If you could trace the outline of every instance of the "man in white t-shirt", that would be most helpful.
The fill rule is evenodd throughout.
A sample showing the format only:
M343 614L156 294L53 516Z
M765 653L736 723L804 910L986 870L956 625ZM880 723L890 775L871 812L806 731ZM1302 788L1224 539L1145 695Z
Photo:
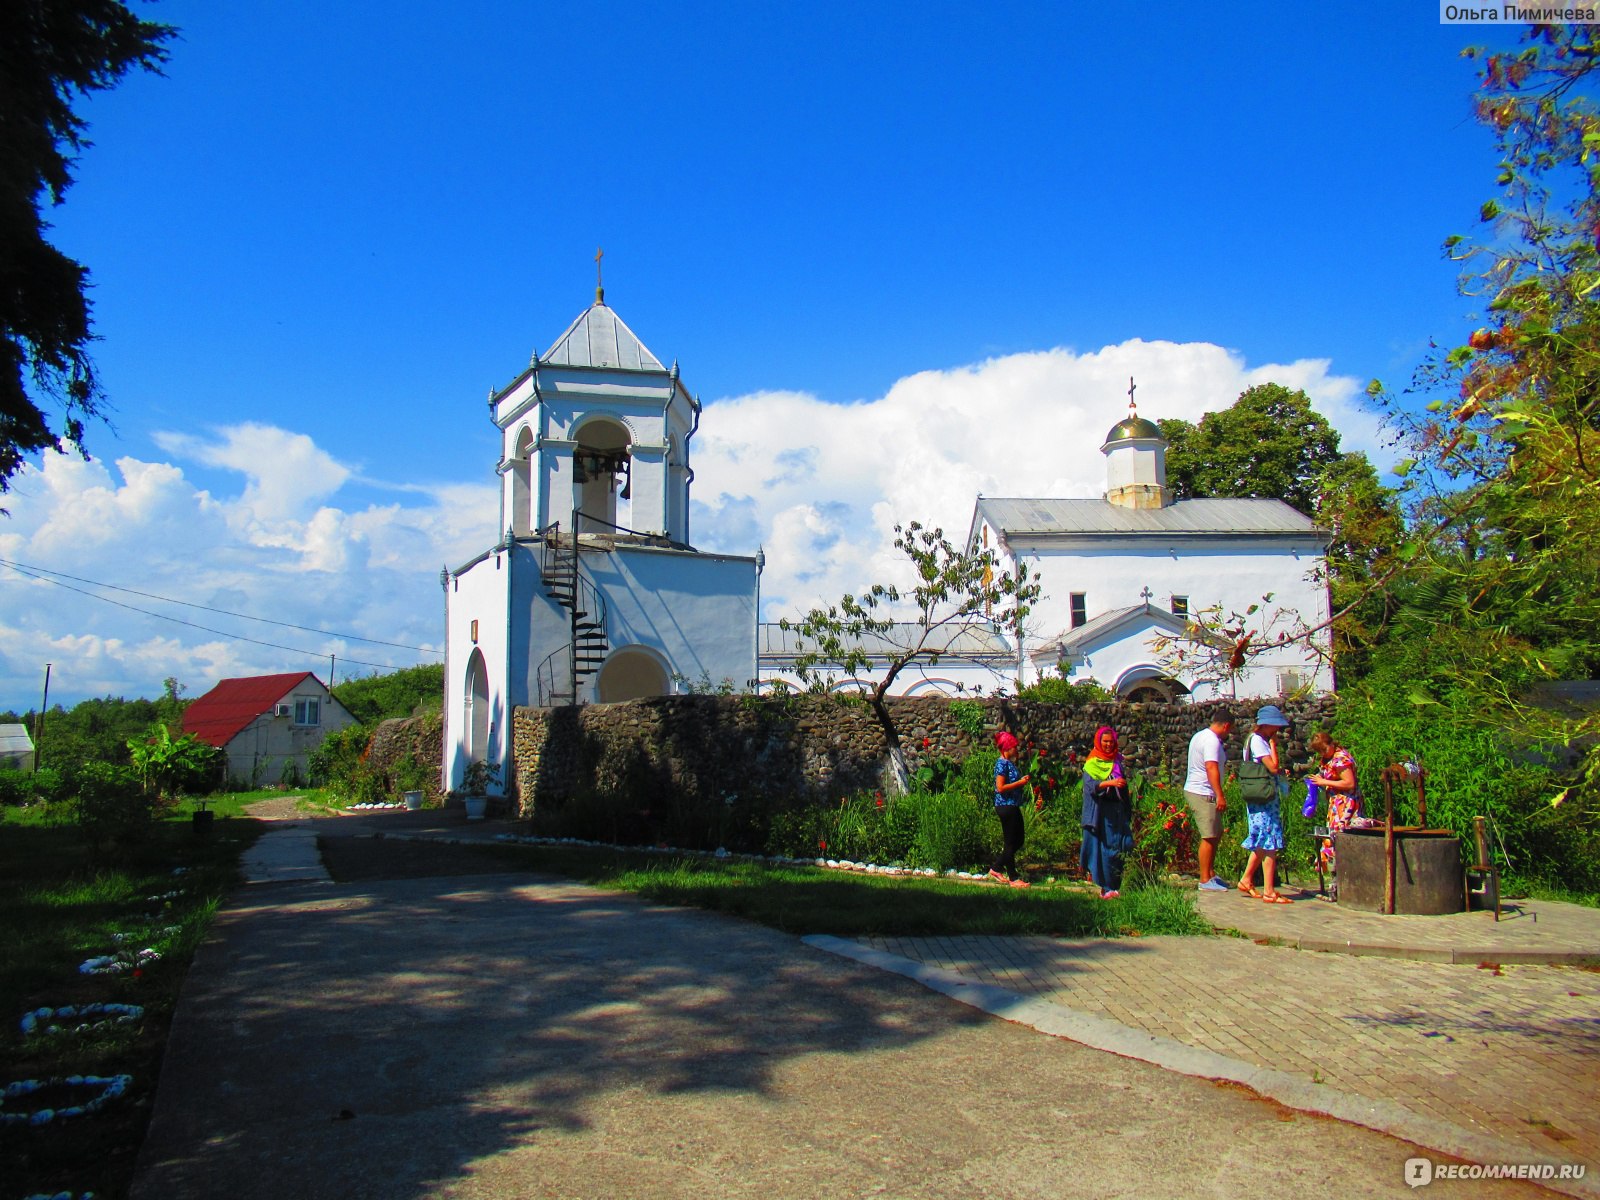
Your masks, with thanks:
M1190 741L1184 793L1199 841L1198 856L1200 889L1210 891L1226 891L1228 885L1216 875L1214 869L1215 854L1221 835L1221 815L1226 806L1222 783L1222 769L1227 757L1223 741L1232 728L1232 717L1219 712L1208 727L1197 732Z

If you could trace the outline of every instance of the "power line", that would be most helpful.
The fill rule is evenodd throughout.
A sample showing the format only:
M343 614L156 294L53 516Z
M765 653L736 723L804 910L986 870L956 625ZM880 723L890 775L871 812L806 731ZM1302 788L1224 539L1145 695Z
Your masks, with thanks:
M171 622L233 640L286 651L303 656L320 659L328 656L319 651L310 651L220 630L176 617L145 609L87 591L41 574L36 574L16 563L0 559L0 564L8 566L22 575L66 589L82 595L144 615ZM392 664L379 664L345 657L344 662L389 671L406 669ZM310 632L325 633L325 631L295 626ZM336 634L326 634L335 637L341 636ZM248 619L267 620L262 618ZM132 589L117 589L127 591ZM390 645L394 643L380 643Z
M51 576L173 604L302 631L315 633L348 641L355 641L439 655L443 652L426 648L330 631L252 615L186 601L80 577L46 568L0 559L0 565L8 566L25 574L36 572L32 577ZM76 589L69 589L112 603L118 602ZM57 582L55 577L42 581ZM162 616L160 614L150 613L146 615ZM142 612L147 610L133 609Z

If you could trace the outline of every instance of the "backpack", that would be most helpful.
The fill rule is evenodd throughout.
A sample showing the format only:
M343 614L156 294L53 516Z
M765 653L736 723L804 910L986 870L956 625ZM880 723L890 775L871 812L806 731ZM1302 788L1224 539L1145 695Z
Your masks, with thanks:
M1245 745L1245 756L1238 766L1237 771L1242 799L1248 804L1264 804L1276 800L1278 796L1277 779L1263 762L1250 756L1250 742L1248 736Z

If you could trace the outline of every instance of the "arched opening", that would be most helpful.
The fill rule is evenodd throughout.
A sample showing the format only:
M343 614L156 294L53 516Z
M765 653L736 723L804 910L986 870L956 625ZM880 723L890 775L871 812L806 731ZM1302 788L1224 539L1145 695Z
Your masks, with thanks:
M909 697L939 695L957 697L962 689L954 680L938 677L926 677L907 689L903 694Z
M573 463L574 506L579 513L578 528L581 532L607 532L613 527L626 525L625 513L618 503L630 500L631 438L626 426L610 418L595 418L582 424L578 431Z
M599 703L610 703L669 694L671 689L670 676L664 664L650 651L637 647L619 649L608 657L599 674L597 689Z
M467 763L488 758L489 748L490 707L486 664L481 650L474 649L467 664L464 693L463 729L465 734L464 750Z
M511 464L511 509L508 522L514 533L520 536L528 536L534 532L536 518L532 490L532 454L535 438L531 428L525 427L518 434Z
M1190 689L1178 680L1164 673L1152 665L1130 668L1116 681L1115 690L1119 700L1135 703L1170 703L1180 700L1189 694Z

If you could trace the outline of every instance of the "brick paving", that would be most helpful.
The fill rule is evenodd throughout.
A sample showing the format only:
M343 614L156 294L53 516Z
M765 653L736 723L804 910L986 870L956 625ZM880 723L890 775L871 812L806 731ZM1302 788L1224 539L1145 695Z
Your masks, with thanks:
M865 945L1251 1063L1297 1074L1341 1091L1396 1102L1410 1111L1528 1146L1538 1156L1600 1166L1600 972L1575 966L1503 965L1496 970L1464 964L1312 952L1233 937L1094 940L976 936L970 937L860 939Z

